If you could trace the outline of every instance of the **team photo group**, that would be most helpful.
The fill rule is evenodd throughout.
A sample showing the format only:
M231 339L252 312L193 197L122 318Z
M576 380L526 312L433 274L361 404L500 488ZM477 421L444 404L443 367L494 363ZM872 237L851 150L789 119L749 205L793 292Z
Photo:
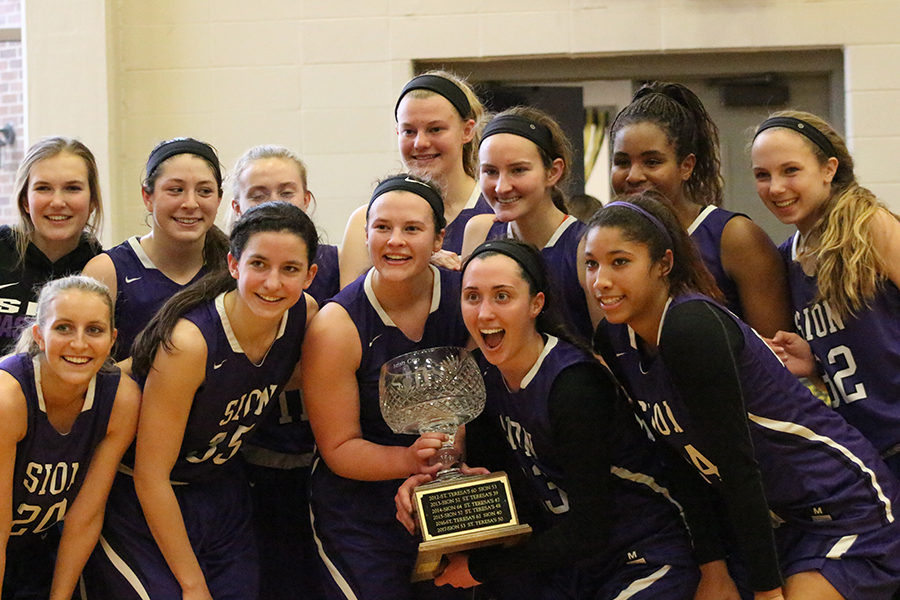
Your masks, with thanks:
M103 212L97 162L83 142L62 135L36 141L18 167L14 191L19 223L0 227L0 520L2 599L257 600L306 599L876 600L900 596L900 383L900 218L857 181L845 139L816 114L791 110L772 113L749 134L746 162L762 204L794 233L775 241L747 216L727 209L717 127L695 93L680 83L655 82L642 85L608 128L610 203L569 194L573 147L557 120L539 109L520 105L489 115L471 84L447 71L414 76L400 91L393 114L403 173L373 174L372 193L349 218L340 247L322 243L312 215L329 211L328 200L312 194L304 161L290 148L265 144L249 148L226 174L213 144L186 136L150 148L139 191L148 231L104 250L98 240ZM515 537L499 538L494 517L517 519ZM424 576L419 568L434 546L441 548Z

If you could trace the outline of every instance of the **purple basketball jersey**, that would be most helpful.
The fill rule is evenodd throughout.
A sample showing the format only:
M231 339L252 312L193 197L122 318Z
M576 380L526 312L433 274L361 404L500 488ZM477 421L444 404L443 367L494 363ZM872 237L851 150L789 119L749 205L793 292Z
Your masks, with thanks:
M580 283L578 275L580 258L577 254L578 247L587 226L569 214L558 227L541 251L546 266L550 284L560 306L560 315L570 332L589 343L593 335L593 330L584 290ZM489 230L485 239L489 240L512 236L507 223L495 222Z
M867 308L854 316L842 318L834 312L827 301L817 299L818 289L816 276L806 276L796 257L797 233L780 246L780 250L788 267L788 275L797 332L809 343L824 373L834 408L852 425L861 431L876 447L885 459L900 454L900 291L888 280Z
M690 562L689 542L676 503L670 498L661 478L662 466L655 455L650 441L631 412L624 397L598 397L597 402L614 403L615 423L609 425L610 470L611 490L606 521L610 524L605 552L591 558L592 563L621 564L640 557L652 563ZM546 336L546 343L536 363L522 380L519 391L511 392L498 369L488 363L480 353L476 355L485 377L487 396L485 413L499 425L520 467L542 504L548 526L561 519L569 510L566 475L554 460L555 446L548 404L554 382L565 369L576 364L594 364L601 368L594 356L554 336Z
M42 534L62 520L76 497L85 478L95 448L105 437L120 378L119 369L99 372L90 382L81 411L68 432L60 433L49 421L41 388L40 359L24 354L9 356L0 364L0 368L16 378L25 396L28 415L27 434L17 445L13 486L13 520L10 535Z
M473 216L481 214L490 214L493 212L490 206L485 199L480 193L480 189L477 182L466 205L454 219L446 227L442 248L459 254L461 253L465 227L468 222Z
M745 324L722 308L721 314L734 320L743 333L744 344L737 365L751 440L771 513L777 518L802 530L823 535L846 535L869 531L894 522L893 508L898 496L898 485L869 442L838 415L813 396L782 364L761 338ZM710 460L706 435L694 426L690 412L660 356L646 356L638 347L637 337L628 326L605 323L605 327L628 387L644 420L652 426L657 439L671 446L713 486L718 486L721 481L717 465ZM671 308L686 302L699 301L721 306L700 294L686 294L671 300L663 316L663 324Z
M726 307L743 320L743 309L736 284L726 273L721 258L721 239L725 227L730 220L738 216L747 216L740 213L736 213L710 205L701 212L687 230L705 265L713 276L717 285L724 295Z
M259 424L268 409L273 407L298 361L306 323L306 302L303 296L284 315L276 339L259 364L253 363L244 353L235 337L224 307L224 294L184 314L184 318L194 323L202 332L207 344L206 378L195 394L178 457L171 474L173 480L185 482L201 481L218 476L227 462L236 455L246 436Z
M133 237L105 252L113 262L116 271L117 293L115 308L115 318L118 334L114 357L117 361L130 357L132 343L136 337L169 298L186 287L171 280L157 269L140 244L139 237ZM200 279L206 272L205 266L197 274L188 285Z

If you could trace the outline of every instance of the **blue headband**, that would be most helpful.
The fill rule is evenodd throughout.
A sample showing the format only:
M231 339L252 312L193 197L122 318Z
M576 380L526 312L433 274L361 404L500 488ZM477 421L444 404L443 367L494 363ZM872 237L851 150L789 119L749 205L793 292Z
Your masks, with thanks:
M648 211L641 207L630 202L620 201L614 201L605 205L604 209L619 206L629 209L640 214L652 223L663 235L667 241L667 248L674 249L674 243L671 235L663 223L658 218Z

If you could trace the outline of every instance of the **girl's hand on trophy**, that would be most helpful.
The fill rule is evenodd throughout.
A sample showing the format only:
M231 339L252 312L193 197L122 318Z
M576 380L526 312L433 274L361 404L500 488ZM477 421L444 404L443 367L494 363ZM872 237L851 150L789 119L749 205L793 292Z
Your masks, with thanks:
M409 473L432 474L436 473L443 467L439 462L431 466L430 462L437 455L443 444L450 437L445 434L437 432L428 432L421 435L408 449L412 458L414 466Z
M462 475L490 475L491 472L487 469L483 467L471 467L464 463L460 464L460 471Z
M415 535L418 529L418 525L415 516L412 498L412 494L415 487L433 480L433 476L429 474L417 474L409 477L399 488L395 496L396 516L397 520L402 524L411 535Z
M481 584L480 582L474 579L469 571L468 564L468 555L464 553L456 553L446 556L450 560L442 573L435 578L434 583L439 586L446 585L450 585L456 588L470 588Z

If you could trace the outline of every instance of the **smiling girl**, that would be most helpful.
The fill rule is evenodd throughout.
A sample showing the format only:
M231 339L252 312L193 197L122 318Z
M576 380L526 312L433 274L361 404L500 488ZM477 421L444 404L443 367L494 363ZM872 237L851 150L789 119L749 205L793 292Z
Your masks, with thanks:
M695 502L684 506L705 577L720 573L726 583L722 540L735 540L723 547L735 550L733 559L745 562L755 599L784 598L788 600L889 599L900 583L900 527L894 513L900 494L900 486L867 440L799 383L757 334L709 295L716 290L686 233L656 192L645 192L630 202L613 202L597 213L589 225L585 248L587 279L606 316L594 339L601 354L628 390L637 413L652 429L655 440L672 452L671 479L695 487ZM698 597L737 598L735 590ZM722 532L713 527L721 520Z
M477 148L484 110L480 101L468 83L456 75L443 71L429 71L410 80L402 90L395 106L396 129L401 158L406 169L411 173L434 182L441 189L444 200L444 219L447 224L441 251L434 256L435 263L449 268L459 268L459 258L466 224L473 215L491 212L477 184ZM349 219L341 248L341 286L346 286L370 266L365 240L367 206L357 209Z
M753 170L761 200L781 222L795 225L798 231L779 248L788 269L797 335L780 331L774 344L795 374L808 377L824 372L834 408L873 442L896 475L900 476L900 293L900 221L870 191L856 183L851 157L844 142L831 126L813 114L787 111L773 115L759 126L752 147Z
M137 423L140 395L137 385L107 361L116 336L109 292L103 285L88 277L70 276L47 283L40 292L34 324L23 331L15 354L0 362L0 522L2 598L71 598L82 569L100 534L106 500L121 457L134 438ZM61 537L58 526L65 519Z
M150 232L143 236L131 238L91 260L83 272L105 283L112 291L119 330L118 342L114 355L118 361L131 355L132 344L137 335L170 297L201 277L209 270L224 269L224 258L227 251L227 239L213 223L222 195L222 176L215 150L206 143L190 138L176 138L158 144L149 155L141 191L144 204L150 215Z
M441 445L440 434L426 434L420 437L393 433L380 415L378 388L379 374L383 362L406 352L438 346L465 346L467 335L459 314L459 273L440 269L429 263L432 253L440 248L445 224L443 202L437 188L415 177L405 174L386 178L374 189L367 213L367 242L372 268L331 300L314 320L304 342L302 372L303 394L318 449L310 481L311 517L323 567L324 598L394 599L406 600L436 591L430 583L412 585L409 581L416 555L416 545L395 519L392 500L401 481L411 474L429 469L428 461Z
M631 103L618 114L611 127L613 155L610 177L613 191L625 195L656 188L667 199L682 225L687 229L703 260L725 297L726 306L762 334L769 336L789 326L789 301L784 267L770 238L745 215L719 208L723 201L723 184L720 172L718 130L700 100L689 88L677 83L655 82L642 86L635 94Z
M14 188L14 195L19 213L19 223L16 227L0 226L0 303L3 313L0 317L0 356L9 350L26 321L35 314L36 290L47 281L81 271L87 262L102 250L95 237L100 229L102 206L97 167L93 154L82 142L70 138L52 137L40 140L31 147L17 170Z
M315 301L303 292L316 272L310 264L318 243L315 228L303 211L285 202L272 202L248 210L233 228L227 271L212 274L171 298L134 343L133 371L143 384L143 398L133 463L118 476L109 501L103 539L98 553L96 583L103 597L127 598L254 599L258 591L258 565L252 530L249 488L239 461L233 461L245 439L273 406L295 369L308 319L317 311Z
M591 598L597 600L662 598L692 600L699 576L686 531L660 477L662 467L610 374L590 353L566 340L555 314L546 269L537 249L518 241L505 239L486 242L474 250L463 266L461 309L467 329L480 350L475 355L485 378L487 398L483 415L466 426L468 463L502 465L505 460L484 451L496 440L506 447L529 489L516 495L521 508L534 497L540 506L529 522L536 531L525 544L512 548L493 547L454 555L434 583L466 587L484 583L500 598ZM397 494L398 517L413 534L409 480ZM428 477L422 476L410 480L415 484Z
M592 317L583 286L584 274L579 265L583 245L582 236L585 225L567 213L563 189L572 161L571 145L559 125L547 114L531 107L514 107L495 116L485 128L479 149L481 190L493 210L494 215L480 215L472 218L466 228L463 246L464 257L483 241L507 236L529 243L540 249L548 267L555 292L565 304L562 308L569 329L584 340L589 340L593 330Z

